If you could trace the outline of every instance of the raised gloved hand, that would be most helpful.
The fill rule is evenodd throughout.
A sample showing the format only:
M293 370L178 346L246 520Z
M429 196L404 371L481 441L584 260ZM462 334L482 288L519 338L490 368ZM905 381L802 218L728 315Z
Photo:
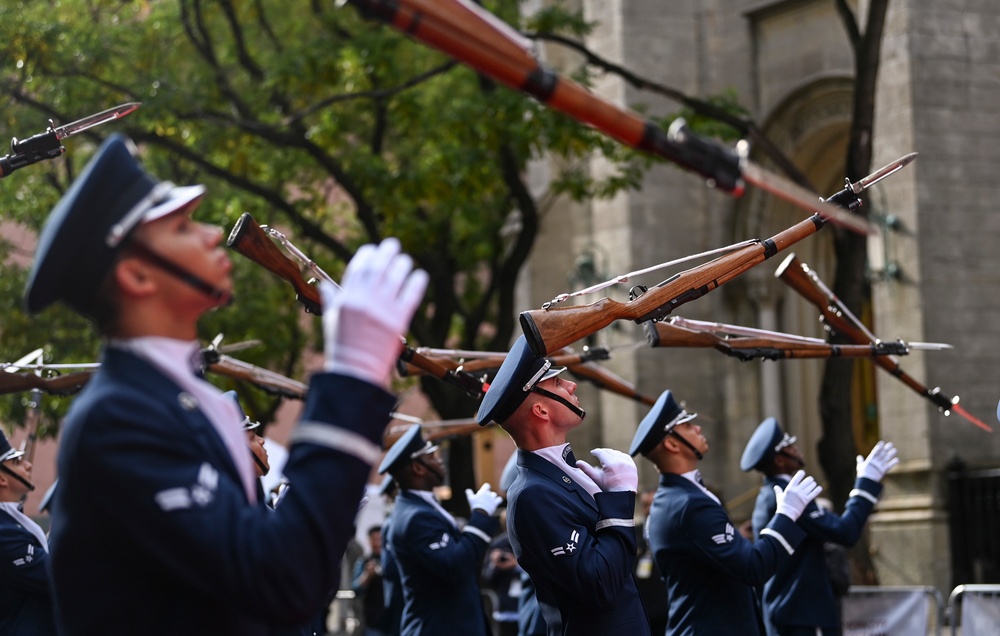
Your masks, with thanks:
M581 459L576 462L577 467L584 471L604 492L627 491L637 491L638 481L637 469L633 460L629 455L618 450L607 448L598 448L591 451L601 464L601 468L596 468Z
M466 489L465 493L471 510L481 510L488 516L492 516L503 500L498 494L492 491L489 483L484 483L477 492L473 493L472 489Z
M323 324L325 344L325 370L345 374L385 387L402 347L401 337L421 300L428 282L428 275L422 270L413 270L412 258L400 252L399 241L390 237L379 244L362 246L347 266L340 289L327 282L321 282L320 291L323 303Z
M880 482L886 473L898 464L897 451L891 442L885 442L880 440L874 447L867 458L857 455L857 476Z
M800 517L806 506L822 492L822 487L817 484L813 477L805 475L804 471L800 470L793 475L783 491L779 486L774 486L777 504L776 509L776 514L784 514L794 522Z

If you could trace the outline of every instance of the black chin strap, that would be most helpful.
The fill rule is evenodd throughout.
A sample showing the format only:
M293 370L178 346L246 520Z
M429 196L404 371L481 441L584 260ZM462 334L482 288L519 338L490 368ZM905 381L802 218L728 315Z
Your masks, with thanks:
M255 453L251 453L253 459L262 472L262 476L267 475L269 471L269 466L264 463Z
M582 420L585 418L586 414L585 410L575 405L565 398L554 393L538 387L533 387L531 390L556 401L564 405L568 408Z
M698 460L702 460L703 456L691 443L673 429L668 433L673 435L692 451Z
M219 306L227 306L234 301L231 293L211 285L202 279L189 272L177 264L167 259L143 244L133 240L129 245L139 256L219 303Z
M443 472L438 470L430 465L419 458L413 460L420 464L433 474L438 478L440 483L443 484L445 480L445 476Z
M791 454L784 450L780 450L782 451L778 451L778 454L782 455L790 459L796 463L797 467L801 469L805 467L805 463L802 459Z
M29 491L34 491L35 487L32 483L28 481L21 476L10 469L4 464L0 463L0 469L7 473L27 487Z

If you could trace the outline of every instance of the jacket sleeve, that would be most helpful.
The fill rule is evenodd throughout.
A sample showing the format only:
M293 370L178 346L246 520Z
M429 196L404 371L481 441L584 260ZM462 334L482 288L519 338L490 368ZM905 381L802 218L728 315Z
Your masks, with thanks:
M514 516L515 532L520 549L519 562L533 577L543 576L552 587L564 589L566 593L603 610L614 608L620 592L632 576L631 566L636 553L636 538L632 521L635 494L631 492L602 492L595 495L598 508L598 519L594 531L590 529L588 521L573 505L573 500L566 496L551 495L540 487L528 487L518 495Z
M475 525L488 521L496 522L482 513L474 513L464 531L456 534L453 526L436 512L427 511L414 514L396 531L405 534L406 541L394 541L395 556L402 563L415 562L423 572L446 583L478 572L490 536ZM479 531L466 531L475 528Z
M293 623L309 619L338 582L339 564L353 529L353 521L371 465L378 457L378 442L395 399L379 387L345 376L318 374L312 378L304 413L293 441L285 473L293 485L277 510L250 505L228 458L212 452L221 446L210 426L195 426L175 402L153 402L148 394L121 391L91 406L66 476L67 497L88 501L89 514L107 519L109 528L115 528L116 551L146 559L150 567L162 570L221 602L271 622ZM94 484L114 484L115 497L106 497ZM247 606L246 598L258 599Z
M858 478L846 504L844 513L840 515L821 509L813 501L809 504L798 521L799 525L811 536L848 547L852 546L860 539L861 532L877 501L882 489L881 484L866 478Z
M27 531L9 532L7 527L0 530L0 575L2 575L5 587L32 593L47 595L51 593L49 580L47 572L48 554Z
M801 528L784 515L776 515L761 532L761 539L752 543L743 537L734 527L721 506L706 498L691 498L681 513L680 525L693 552L701 560L723 571L736 580L751 586L763 584L792 553L806 535Z

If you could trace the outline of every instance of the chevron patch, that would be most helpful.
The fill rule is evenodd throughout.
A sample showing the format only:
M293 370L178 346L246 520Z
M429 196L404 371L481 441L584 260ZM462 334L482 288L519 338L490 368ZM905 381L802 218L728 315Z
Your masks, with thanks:
M441 538L441 540L430 544L429 547L432 550L436 550L441 549L447 547L450 541L450 536L446 533L444 533Z
M550 552L555 556L560 556L574 553L577 549L579 540L579 531L573 530L570 536L570 540L565 544L551 549Z
M724 533L716 534L711 537L716 544L722 545L733 541L735 532L733 526L729 523L727 523Z

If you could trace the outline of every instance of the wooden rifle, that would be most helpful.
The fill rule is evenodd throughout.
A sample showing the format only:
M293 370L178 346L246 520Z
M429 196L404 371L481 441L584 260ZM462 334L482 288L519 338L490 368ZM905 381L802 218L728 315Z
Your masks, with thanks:
M900 340L893 342L876 341L868 344L838 345L817 339L761 330L755 330L719 323L701 323L697 321L686 321L673 317L666 321L647 322L643 325L650 347L689 347L712 348L743 361L758 359L770 360L803 358L868 357L909 354L910 348L908 344ZM736 335L732 332L754 332L759 332L755 335ZM694 323L705 326L696 329Z
M487 427L479 424L475 418L399 424L391 424L385 428L382 444L384 449L390 448L407 430L419 424L422 429L422 436L425 441L436 441L444 438L471 435L487 429Z
M233 227L227 241L229 247L291 284L296 293L296 298L308 312L322 315L322 302L317 288L303 278L300 267L283 253L271 237L280 233L257 223L249 213L244 213ZM433 377L458 387L475 399L481 399L488 387L482 380L467 372L446 368L430 360L408 345L401 335L403 347L400 359L417 367ZM295 248L292 252L301 263L309 268L320 277L332 283L337 284L312 261ZM281 240L287 247L292 246L282 234Z
M542 309L525 311L520 314L520 322L528 344L537 355L543 355L568 345L606 327L616 320L627 319L640 323L662 319L678 307L699 298L819 230L826 223L823 216L816 214L764 240L756 239L747 241L726 254L706 263L678 273L652 288L637 286L631 288L629 302L620 302L605 298L588 305L557 308L552 305L568 298L565 294L544 305ZM914 159L917 154L911 153L883 167L855 183L847 182L845 188L825 200L854 211L862 205L861 192L902 168ZM626 275L612 282L628 280Z
M650 406L655 405L655 399L638 391L634 385L595 362L610 359L610 351L605 347L586 347L582 353L577 353L567 347L547 357L553 367L563 366L578 379L586 380L598 387ZM448 350L428 350L421 348L420 350L442 366L469 371L478 371L499 368L506 357L506 352L462 352L467 355L475 355L474 359L455 360L439 354ZM421 370L408 366L403 372L410 374L420 374Z
M470 0L347 0L364 16L389 24L405 34L466 64L484 75L509 87L527 94L544 104L594 128L631 147L667 160L704 177L708 185L738 196L744 193L744 182L748 182L811 212L818 212L831 221L861 233L870 231L865 220L818 200L814 193L751 162L748 158L748 144L741 141L732 150L713 140L699 137L687 129L682 119L677 119L668 131L630 111L598 97L582 86L563 77L539 63L530 51L528 41L511 27Z
M34 390L38 390L53 395L64 396L74 394L83 388L93 375L93 371L88 370L64 374L60 374L47 377L36 375L32 373L0 373L0 394L6 394Z
M857 344L869 344L878 341L871 332L822 281L815 272L793 254L788 255L775 272L775 276L791 287L809 302L820 310L822 320L828 329ZM992 428L971 414L958 404L958 397L951 398L943 394L939 388L930 389L905 372L900 366L898 360L892 356L879 356L873 358L874 363L933 404L946 415L953 411L982 429L992 432Z

